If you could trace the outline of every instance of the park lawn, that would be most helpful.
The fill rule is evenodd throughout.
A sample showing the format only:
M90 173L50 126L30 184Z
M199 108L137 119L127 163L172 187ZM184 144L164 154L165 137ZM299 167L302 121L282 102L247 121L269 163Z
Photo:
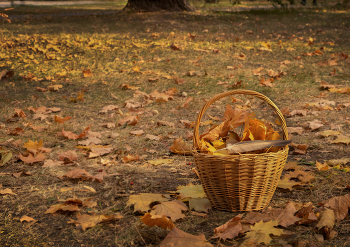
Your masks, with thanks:
M329 160L350 158L349 143L332 143L336 137L323 137L319 134L325 130L338 130L348 137L350 129L349 83L350 69L350 21L348 9L326 8L276 10L224 13L201 10L191 13L117 13L113 15L94 15L75 17L28 18L0 24L0 71L11 71L0 80L0 144L6 142L25 153L24 143L43 141L43 146L53 150L45 155L45 161L24 163L14 148L1 146L2 150L13 153L13 158L0 168L0 183L3 189L10 189L17 195L1 194L0 215L0 246L158 246L169 232L160 228L141 227L140 214L134 213L133 208L126 206L130 195L145 193L167 194L176 199L176 187L201 183L196 174L192 156L172 154L169 149L175 139L181 137L191 145L190 135L194 128L187 128L180 120L194 121L204 103L217 94L234 89L244 89L257 91L267 96L282 110L307 110L307 115L286 117L287 127L301 127L305 130L300 134L290 134L294 143L308 145L306 154L297 155L291 150L288 161L295 161L305 170L314 174L316 180L290 190L277 189L270 204L271 208L282 207L289 201L300 202L312 202L314 206L333 197L349 194L348 160L320 172L315 165L316 161L323 163ZM288 227L289 234L284 237L275 237L272 243L279 246L304 242L320 245L344 245L348 240L349 219L334 224L337 237L319 244L315 237L314 224ZM44 213L53 205L64 202L69 198L90 199L97 203L80 208L80 214L88 214L124 216L116 221L97 225L84 231L68 222L77 218L77 212ZM185 218L174 223L178 228L188 233L197 235L203 232L207 240L214 235L214 229L238 214L212 209L205 218L187 213ZM114 148L102 157L88 158L89 149L78 147L78 141L56 135L63 130L79 134L90 125L91 131L101 133L101 145ZM278 129L273 111L256 99L237 95L244 105L255 112L258 118L270 121ZM102 182L64 177L66 173L78 168L84 169L93 175L105 174ZM227 103L232 104L232 99L228 98L214 103L208 110L202 121L212 120L210 116L221 118ZM78 156L74 161L48 168L41 168L48 159L57 161L60 153L74 150ZM148 95L155 91L164 92L173 89L173 96L167 102L145 101L140 91ZM234 240L209 239L211 244L237 245L244 241L241 237ZM38 116L30 108L60 108L60 111ZM130 115L139 117L136 125L116 124ZM309 121L319 120L323 127L313 130L308 129ZM322 82L335 86L339 93L319 88ZM171 159L170 163L152 165L150 160ZM55 115L72 118L61 124L55 121ZM102 108L112 104L120 108L103 113ZM20 222L21 216L31 216L36 222ZM15 116L15 109L22 109L27 117ZM162 140L148 140L146 134L160 136ZM60 85L56 91L45 90L52 85ZM126 161L130 156L139 156L139 161ZM189 97L193 98L187 107L182 107ZM171 122L174 126L161 125L160 121ZM270 86L263 85L264 80L272 81ZM200 131L204 131L209 126L201 126ZM95 193L83 186L93 187ZM323 100L319 106L312 104ZM221 122L213 120L214 125ZM261 66L265 70L257 71Z

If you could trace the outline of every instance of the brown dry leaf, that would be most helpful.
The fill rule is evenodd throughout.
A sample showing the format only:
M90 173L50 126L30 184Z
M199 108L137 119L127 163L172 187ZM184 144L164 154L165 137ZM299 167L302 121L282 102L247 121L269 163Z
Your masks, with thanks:
M150 94L148 95L149 99L153 100L157 102L168 102L168 100L172 100L175 98L169 94L164 93L160 93L156 90L155 90Z
M36 222L36 220L28 216L25 215L20 218L20 222L26 221L27 222L31 222L32 221Z
M86 69L88 70L84 70L82 71L84 79L85 78L90 77L94 76L93 75L90 69Z
M75 140L86 136L89 131L91 127L91 124L89 127L85 128L81 134L77 135L69 131L64 131L66 130L62 129L62 132L58 132L57 135L65 137L69 139L71 139Z
M163 215L169 217L174 222L179 219L184 218L185 216L182 212L182 211L186 211L188 210L187 206L183 202L176 200L168 202L163 202L159 204L155 205L150 213L153 217L154 216L158 215L163 216Z
M272 239L271 240L270 234L277 236L279 236L283 233L283 229L278 229L274 227L279 224L278 221L270 220L272 221L266 222L261 221L252 226L250 226L251 230L251 231L246 234L245 239L245 241L239 246L255 246L261 244L259 243L263 243L268 246Z
M170 230L174 228L174 225L172 221L164 215L151 215L150 213L146 213L141 219L141 221L145 224L150 227L157 226L162 228L166 230L168 229Z
M297 211L293 203L292 204L291 202L286 205L284 209L280 208L269 208L262 211L262 213L254 212L249 212L244 220L246 222L253 224L257 222L263 221L264 222L271 221L271 220L275 221L280 225L284 227L288 227L288 226L292 225L300 219L294 215Z
M307 112L306 110L295 110L291 112L290 111L290 116L298 115L301 116L306 116Z
M258 140L265 140L267 136L267 128L265 124L259 120L257 119L249 119L249 123L246 125L245 126L243 134L241 141Z
M51 85L47 87L49 91L53 91L51 92L57 91L62 88L64 87L61 85Z
M37 154L34 158L33 154L30 153L27 157L22 155L21 153L19 157L26 165L26 163L31 164L38 162L41 162L45 160L46 159L46 155L41 153Z
M166 126L173 127L174 129L175 125L175 124L171 122L165 121L158 121L157 124L158 128L160 126Z
M73 161L78 159L78 157L75 151L73 150L74 151L69 151L63 152L58 154L58 159L64 162L65 163L69 163L73 162Z
M332 88L327 91L338 93L344 93L342 94L350 93L350 87L346 87L342 88Z
M81 141L78 142L79 145L88 146L91 144L96 144L94 145L100 144L102 143L101 139L100 139L96 137L89 137L88 139Z
M135 161L139 160L139 155L134 156L129 154L128 155L123 157L123 162L126 163L133 161Z
M130 131L130 134L137 136L140 136L145 133L142 129L140 130Z
M145 136L146 139L151 140L156 140L156 141L160 140L160 137L154 135L148 134Z
M312 130L313 131L318 129L322 127L323 126L325 126L321 123L323 122L319 120L315 120L313 121L307 122L308 124L308 128Z
M72 224L76 224L75 225L80 228L84 231L88 228L90 228L100 223L106 223L111 222L124 217L120 215L92 215L84 214L82 215L78 214L77 216L77 220L70 219L72 220L66 223Z
M48 91L48 89L39 87L34 88L39 92L44 92Z
M326 208L322 211L321 216L320 216L318 224L317 223L316 228L320 229L324 227L328 227L329 229L333 228L333 227L335 223L335 214L333 210Z
M52 214L57 212L58 211L67 211L71 212L80 211L79 206L78 208L79 203L65 202L59 204L53 205L44 213L47 214Z
M330 169L330 168L327 163L322 164L322 163L316 161L316 164L315 164L318 170L321 171L325 171Z
M288 133L292 134L294 133L295 135L295 133L299 135L301 135L303 131L303 128L301 127L287 127Z
M165 94L173 96L174 95L179 92L178 91L176 88L172 88L168 89L165 93Z
M198 212L203 212L208 213L208 210L211 209L211 205L208 199L206 198L193 198L189 200L189 208Z
M43 147L43 142L42 140L39 142L36 141L34 142L30 140L29 139L28 143L26 143L22 146L28 150L26 151L28 151L34 155L36 155L37 154L39 150L38 149Z
M206 195L203 189L202 185L194 185L191 183L185 186L178 186L177 189L177 193L179 193L179 198L181 198L181 200L195 198L205 198L206 196Z
M288 178L282 178L284 179L280 179L277 186L279 188L285 189L289 189L291 191L293 186L296 186L301 184L301 182L297 182L293 180L291 180Z
M309 205L300 209L295 215L296 216L302 219L298 221L298 224L309 224L317 221L318 220L314 212L312 211L313 207L312 203L309 204Z
M131 86L128 84L122 84L118 87L122 87L120 88L128 90L126 89L135 90L141 89L139 88L141 87Z
M27 117L25 113L24 114L23 110L19 109L14 109L15 113L12 118L18 117L25 118Z
M209 247L213 247L213 245L208 242L207 241L203 233L197 236L189 234L178 229L178 228L174 227L172 230L160 244L160 247L183 247L188 246Z
M182 108L186 108L190 105L189 104L193 99L193 97L188 97L185 102L181 105L177 107L178 109Z
M55 121L56 122L61 124L64 123L72 118L73 117L67 116L63 118L60 117L55 115L54 119Z
M252 71L253 75L258 76L260 76L264 74L260 72L265 69L262 67L258 67L260 68L254 69Z
M134 126L138 123L139 117L137 116L130 115L132 116L128 116L122 119L118 120L118 122L117 122L119 126L126 124Z
M174 141L171 147L170 148L171 152L175 153L180 154L188 155L192 153L192 147L186 143L182 140L182 137L179 138L174 140Z
M24 131L25 130L19 127L12 129L9 128L7 132L7 134L12 135L19 135L23 134Z
M283 178L291 179L292 178L296 178L300 180L301 182L305 183L309 183L315 181L315 178L313 173L299 170L295 170L297 171L290 172L284 175Z
M338 222L342 220L348 216L348 211L350 207L350 194L349 194L342 196L334 197L326 201L322 202L322 204L323 206L331 208L334 212L335 216L335 218Z
M326 90L333 88L335 88L335 86L322 81L320 83L320 88Z
M113 147L106 146L104 147L93 147L91 148L91 152L89 154L88 158L92 158L97 157L110 153L113 149Z
M322 136L322 137L337 136L341 135L341 132L339 131L330 130L326 130L321 132L318 134Z
M243 215L241 214L239 214L224 224L214 229L215 235L211 238L219 238L224 240L228 239L232 239L238 236L238 235L242 229L242 225L241 225L240 221Z
M350 137L345 136L343 135L339 135L336 140L331 141L331 143L340 144L344 144L349 145L350 143Z
M101 111L99 112L102 113L107 113L109 111L118 110L119 108L118 106L114 105L108 105L104 107L103 107Z
M270 87L272 87L275 86L271 83L275 81L274 80L273 78L268 78L270 79L265 80L265 78L263 78L259 80L260 84L260 85Z
M2 189L2 185L0 183L0 194L3 195L18 195L12 191L12 190L8 188L4 189Z
M134 205L134 212L138 212L136 211L143 212L148 212L146 211L150 210L150 204L153 202L165 202L169 200L161 194L145 193L141 193L138 195L130 195L127 203L127 207L131 205Z
M175 77L174 80L176 84L180 85L185 83L185 80L181 78Z
M69 172L62 176L65 177L66 177L70 179L80 179L85 180L92 179L93 176L90 173L83 169L75 169Z
M177 51L181 51L181 48L178 46L174 44L172 44L169 46L172 50Z
M23 172L13 173L12 176L15 176L13 177L18 178L22 176L22 175L25 176L31 176L33 175L29 172L27 172L21 171Z
M49 159L45 161L43 166L41 167L44 168L49 168L62 165L65 163L62 161L56 161Z

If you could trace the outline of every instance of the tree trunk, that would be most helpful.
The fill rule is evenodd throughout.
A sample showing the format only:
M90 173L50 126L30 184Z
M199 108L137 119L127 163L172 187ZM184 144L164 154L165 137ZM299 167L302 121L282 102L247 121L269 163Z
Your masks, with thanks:
M194 7L190 6L187 2L187 0L128 0L128 2L124 9L125 10L139 11L148 12L164 10L169 11L194 11L195 9Z

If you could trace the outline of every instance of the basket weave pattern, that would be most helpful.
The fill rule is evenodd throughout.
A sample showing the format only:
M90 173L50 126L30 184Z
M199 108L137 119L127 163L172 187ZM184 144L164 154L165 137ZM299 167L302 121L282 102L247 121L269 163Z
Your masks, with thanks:
M233 90L216 96L207 102L198 115L194 129L194 148L193 155L203 188L212 206L218 209L229 211L245 211L260 210L267 207L275 191L288 155L288 146L277 152L264 153L260 154L244 154L221 156L200 153L199 148L200 143L199 136L199 127L200 121L206 109L215 101L229 95L240 94L251 95L263 100L269 104L276 112L282 124L283 135L283 139L288 139L287 129L283 115L270 99L259 93L247 90Z

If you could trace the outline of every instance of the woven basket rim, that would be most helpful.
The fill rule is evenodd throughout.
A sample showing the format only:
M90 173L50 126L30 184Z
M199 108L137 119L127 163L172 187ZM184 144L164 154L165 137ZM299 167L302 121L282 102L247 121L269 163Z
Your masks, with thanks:
M239 158L243 158L247 157L248 158L255 157L274 156L278 155L281 153L289 150L289 147L287 146L283 147L283 148L276 152L263 153L259 154L254 154L256 153L250 154L239 154L221 155L213 155L204 153L199 151L200 150L194 149L192 151L192 155L201 155L210 157L214 157L220 159L226 159Z

